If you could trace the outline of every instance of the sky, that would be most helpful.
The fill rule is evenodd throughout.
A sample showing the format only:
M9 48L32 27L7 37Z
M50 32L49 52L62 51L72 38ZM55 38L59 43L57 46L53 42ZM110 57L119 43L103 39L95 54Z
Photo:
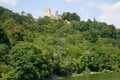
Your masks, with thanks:
M38 18L42 16L43 16L43 9L46 8L50 8L53 16L56 10L57 11L58 11L60 15L64 12L69 12L73 13L74 12L78 14L81 18L81 20L86 20L90 19L93 20L94 18L98 21L102 22L106 22L106 23L115 25L117 27L115 28L120 28L120 0L0 0L0 6L7 8L13 11L14 12L21 13L23 11L27 13L30 13L34 16L32 17Z

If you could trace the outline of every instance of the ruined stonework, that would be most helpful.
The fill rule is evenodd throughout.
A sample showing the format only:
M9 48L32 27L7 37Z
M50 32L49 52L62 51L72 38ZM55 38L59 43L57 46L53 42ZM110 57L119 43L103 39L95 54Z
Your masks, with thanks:
M58 13L58 11L56 11L54 15L51 15L51 11L50 8L46 8L44 9L43 10L43 16L47 16L57 20L60 19L61 19L61 17Z
M61 17L58 13L58 11L56 11L54 15L54 17L56 20L61 19Z
M43 16L46 16L51 17L51 12L50 8L46 8L44 9L43 10Z

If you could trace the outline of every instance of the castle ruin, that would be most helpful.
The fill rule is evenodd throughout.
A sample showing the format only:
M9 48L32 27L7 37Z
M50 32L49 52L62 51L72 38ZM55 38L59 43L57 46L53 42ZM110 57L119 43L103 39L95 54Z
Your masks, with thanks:
M50 8L46 8L44 9L43 10L43 16L47 16L57 20L60 19L61 19L61 17L58 13L58 11L56 11L54 15L51 15L51 9Z
M50 8L46 8L44 9L43 10L43 15L46 16L51 17L51 12Z

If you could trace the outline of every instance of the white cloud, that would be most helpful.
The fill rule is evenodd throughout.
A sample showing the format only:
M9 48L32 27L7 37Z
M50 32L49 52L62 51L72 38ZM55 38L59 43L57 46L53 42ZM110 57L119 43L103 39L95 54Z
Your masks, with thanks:
M17 0L0 0L0 3L5 4L12 5L10 6L15 6L17 2Z
M91 1L86 1L87 5L90 7L95 7L96 6L96 2L95 4L94 2L90 0Z
M103 21L108 23L109 24L113 24L118 28L120 28L120 1L115 3L109 4L111 3L105 3L98 6L100 7L98 7L102 12L102 13L99 18L99 21Z
M77 2L82 0L65 0L68 2Z
M101 13L98 18L98 21L106 22L106 23L115 25L117 27L115 28L120 28L120 1L119 1L115 3L104 2L106 1L102 2L98 2L100 1L96 2L92 1L94 0L89 0L88 2L87 0L87 5L90 7L93 7L100 11ZM92 9L94 8L90 8Z

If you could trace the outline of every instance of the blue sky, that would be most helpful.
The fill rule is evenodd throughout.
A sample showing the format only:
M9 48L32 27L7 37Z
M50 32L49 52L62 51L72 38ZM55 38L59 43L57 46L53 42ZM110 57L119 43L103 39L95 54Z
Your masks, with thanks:
M95 16L96 20L103 22L103 21L109 24L113 24L118 28L120 28L120 0L0 0L0 6L2 6L11 10L15 12L21 13L19 12L25 11L27 13L31 13L34 17L39 18L37 17L43 16L43 9L46 8L51 8L51 11L54 16L54 12L57 11L58 11L60 15L61 14L64 12L75 12L80 16L82 20L93 19Z

